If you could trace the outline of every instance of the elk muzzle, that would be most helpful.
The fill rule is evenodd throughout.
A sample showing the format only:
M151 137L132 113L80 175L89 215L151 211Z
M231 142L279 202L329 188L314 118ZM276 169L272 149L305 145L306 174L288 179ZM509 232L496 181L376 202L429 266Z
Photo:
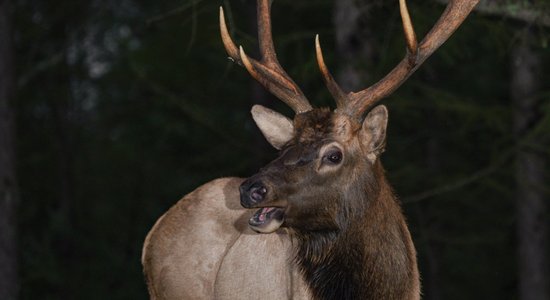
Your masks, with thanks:
M259 179L260 178L252 177L241 184L240 189L240 199L241 205L245 208L259 208L249 220L249 224L250 228L259 233L270 233L275 231L284 223L285 208L265 205L269 205L269 198L271 198L269 186Z
M258 207L257 205L263 202L266 198L268 193L268 189L266 185L260 180L256 179L252 177L241 184L240 189L240 197L241 205L246 208L251 208Z

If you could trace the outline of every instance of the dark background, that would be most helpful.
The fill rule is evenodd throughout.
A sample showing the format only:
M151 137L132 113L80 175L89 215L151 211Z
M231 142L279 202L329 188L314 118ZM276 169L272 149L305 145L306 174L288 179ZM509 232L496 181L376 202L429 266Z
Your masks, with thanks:
M218 7L223 4L234 38L256 57L255 0L110 1L102 0L0 0L0 78L0 116L0 150L5 154L0 161L0 239L0 299L147 299L147 293L139 260L144 237L159 216L184 195L208 180L224 176L250 176L277 153L266 144L248 113L253 104L260 103L291 116L290 110L256 84L244 69L229 62L218 35ZM390 110L387 150L382 158L390 181L402 200L418 252L425 299L550 299L548 254L550 181L550 10L547 1L486 1L468 18L455 34L400 88L384 102ZM317 68L314 52L314 35L319 32L328 64L345 87L359 90L379 80L400 61L405 52L397 1L277 0L273 6L274 39L281 63L315 106L334 106ZM443 0L409 0L410 11L418 37L422 38L444 10Z

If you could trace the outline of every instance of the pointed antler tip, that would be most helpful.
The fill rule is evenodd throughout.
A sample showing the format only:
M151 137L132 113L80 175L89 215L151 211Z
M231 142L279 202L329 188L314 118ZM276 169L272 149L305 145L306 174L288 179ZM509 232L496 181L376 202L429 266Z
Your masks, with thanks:
M221 5L219 8L219 22L222 35L222 38L224 38L224 35L228 35L228 31L227 26L225 19L223 7Z
M319 34L316 34L315 38L315 42L316 52L319 52L321 50L320 47L320 38Z
M249 72L253 77L257 77L255 75L256 73L254 69L254 67L252 63L249 59L245 52L243 47L241 46L239 46L239 52L240 58L244 66Z
M402 20L404 32L408 50L414 54L417 52L418 45L415 32L412 23L406 2L406 0L399 0L400 6L400 12Z
M220 6L219 9L219 13L220 23L224 23L225 26L225 16L223 6Z
M238 61L238 51L236 46L229 33L225 19L223 8L224 7L220 6L220 10L219 19L220 31L223 44L227 52L232 59Z
M317 34L315 41L316 55L318 66L320 70L326 85L330 92L336 102L338 108L344 107L346 100L346 96L345 94L334 79L327 67L326 63L325 63L320 42L319 34Z
M327 70L324 60L324 59L321 46L320 43L319 36L317 33L316 37L315 42L316 58L317 57L318 64L322 72L325 73Z
M223 8L220 5L220 26L222 41L226 50L231 58L240 65L243 65L250 74L273 94L289 105L295 112L303 112L311 109L311 106L299 88L282 68L277 60L272 38L271 29L270 5L273 0L258 0L258 27L261 61L248 57L242 46L238 46L233 40L228 30Z

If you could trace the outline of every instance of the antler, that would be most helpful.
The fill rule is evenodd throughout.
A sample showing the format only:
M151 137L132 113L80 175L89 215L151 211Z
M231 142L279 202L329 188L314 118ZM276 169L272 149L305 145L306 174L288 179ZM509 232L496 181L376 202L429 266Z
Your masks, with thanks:
M332 76L325 65L320 45L318 35L316 38L316 50L319 67L323 76L325 82L330 92L335 99L338 108L350 115L360 119L368 109L382 99L388 96L395 90L438 48L447 40L466 18L480 0L450 0L444 12L438 21L422 41L418 45L405 0L399 0L400 4L400 9L407 46L407 52L404 58L394 69L378 82L364 90L357 92L346 93L341 89Z
M282 68L277 59L272 39L270 11L271 0L258 0L258 34L260 50L262 59L258 61L247 56L242 47L237 48L228 31L225 20L223 8L220 6L220 28L223 43L229 56L238 63L246 68L251 75L273 94L292 108L297 113L309 111L312 107L307 99L297 85Z

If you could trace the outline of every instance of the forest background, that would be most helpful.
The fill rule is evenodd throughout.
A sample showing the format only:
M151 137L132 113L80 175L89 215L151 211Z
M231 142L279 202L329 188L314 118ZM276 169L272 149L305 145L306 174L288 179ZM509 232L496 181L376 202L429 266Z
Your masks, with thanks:
M255 1L249 0L119 0L44 1L40 0L0 0L0 299L147 299L140 261L142 240L157 218L180 198L201 184L222 176L248 176L276 156L253 123L249 111L253 104L263 104L291 116L291 111L254 82L244 69L229 61L219 38L218 6L224 6L234 38L252 55L256 55ZM418 252L425 299L550 299L549 230L550 169L550 1L484 0L454 35L400 88L384 102L390 110L387 150L382 158L390 181L401 199ZM379 80L404 56L405 48L397 1L323 0L314 1L276 0L273 6L274 39L281 63L316 106L335 106L320 77L314 54L314 35L320 34L327 62L345 88L359 90ZM409 0L410 12L419 38L423 37L442 13L446 0Z

